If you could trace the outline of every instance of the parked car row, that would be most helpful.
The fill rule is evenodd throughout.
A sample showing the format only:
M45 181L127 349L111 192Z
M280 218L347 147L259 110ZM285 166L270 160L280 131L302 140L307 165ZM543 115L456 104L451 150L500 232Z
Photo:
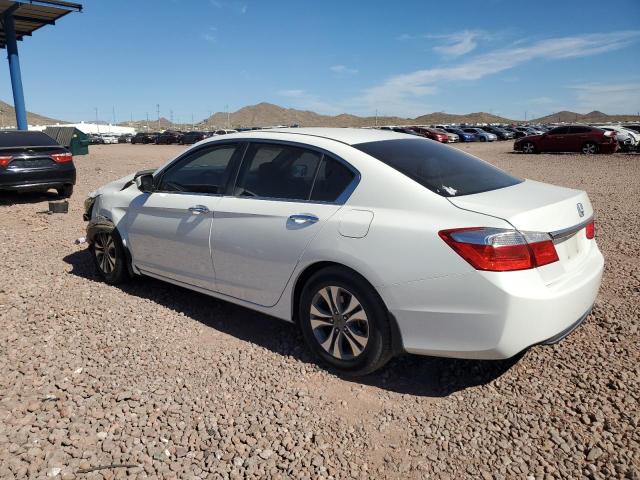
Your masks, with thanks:
M167 130L163 132L139 132L132 136L128 141L133 144L162 144L166 145L173 144L184 144L182 145L192 144L213 136L235 133L238 130L230 129L221 129L210 132L200 131L191 131L187 132ZM128 140L123 139L122 143Z

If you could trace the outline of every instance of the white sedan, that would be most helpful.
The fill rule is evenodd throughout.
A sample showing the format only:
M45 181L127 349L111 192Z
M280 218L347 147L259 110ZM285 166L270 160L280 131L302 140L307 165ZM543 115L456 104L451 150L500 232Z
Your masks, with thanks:
M501 359L513 356L535 344L556 342L576 328L588 314L599 290L604 261L594 238L593 208L585 192L515 177L465 152L427 139L373 129L308 128L245 132L214 137L200 142L155 171L140 172L110 183L90 195L85 204L89 247L100 275L112 285L135 275L147 275L298 324L310 349L328 366L355 375L374 371L399 352L474 359Z

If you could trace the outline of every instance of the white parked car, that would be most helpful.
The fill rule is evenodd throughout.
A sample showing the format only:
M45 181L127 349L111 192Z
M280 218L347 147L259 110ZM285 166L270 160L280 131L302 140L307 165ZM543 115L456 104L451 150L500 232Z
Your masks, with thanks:
M616 137L620 147L626 150L635 150L637 146L640 141L640 135L639 133L625 128L617 125L605 125L596 127L606 131L616 132Z
M104 141L105 144L117 144L118 142L118 137L117 135L109 134L103 134L101 136Z
M99 273L109 283L121 282L131 275L147 275L299 324L310 349L328 365L353 375L373 371L398 352L476 359L510 358L533 344L557 342L580 324L592 307L601 282L604 261L594 238L593 208L585 192L517 178L473 156L431 140L388 131L360 129L307 129L243 132L203 140L155 171L140 172L113 182L92 193L86 201L87 241Z

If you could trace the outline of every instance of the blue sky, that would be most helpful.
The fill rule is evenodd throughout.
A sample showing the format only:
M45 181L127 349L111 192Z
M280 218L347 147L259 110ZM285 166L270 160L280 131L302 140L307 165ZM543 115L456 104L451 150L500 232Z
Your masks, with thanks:
M156 117L156 104L160 104L160 115L185 123L205 118L210 112L232 110L262 101L329 114L346 113L414 116L434 111L460 113L487 111L513 118L541 116L562 109L584 112L596 109L611 113L636 113L640 108L640 0L619 0L612 5L600 0L518 2L500 0L441 2L340 1L148 0L84 0L84 13L73 13L52 26L45 27L19 44L28 110L66 120L92 120L97 106L100 119L111 121L114 108L117 121ZM0 98L13 104L6 65L0 79Z

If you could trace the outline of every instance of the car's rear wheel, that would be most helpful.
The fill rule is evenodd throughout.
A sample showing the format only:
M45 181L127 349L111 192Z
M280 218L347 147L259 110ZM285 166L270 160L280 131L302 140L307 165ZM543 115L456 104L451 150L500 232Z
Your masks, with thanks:
M97 270L100 276L106 283L113 284L121 283L128 279L128 271L126 266L127 258L120 238L116 230L109 232L103 231L97 232L90 246L90 250Z
M482 142L486 142L487 141L486 137L482 136L480 138L479 136L479 140Z
M371 285L362 277L349 270L337 267L329 267L318 272L311 277L305 286L300 297L298 317L305 342L317 357L324 363L342 373L354 376L368 374L382 367L392 356L391 332L386 307Z
M56 189L56 190L58 194L61 198L69 198L71 197L73 193L74 187L72 184L66 184L61 187Z
M526 142L522 145L522 149L523 153L530 154L532 154L536 152L536 148L534 143L530 142Z
M582 153L585 154L596 154L598 151L598 147L595 143L591 142L586 142L582 147Z

